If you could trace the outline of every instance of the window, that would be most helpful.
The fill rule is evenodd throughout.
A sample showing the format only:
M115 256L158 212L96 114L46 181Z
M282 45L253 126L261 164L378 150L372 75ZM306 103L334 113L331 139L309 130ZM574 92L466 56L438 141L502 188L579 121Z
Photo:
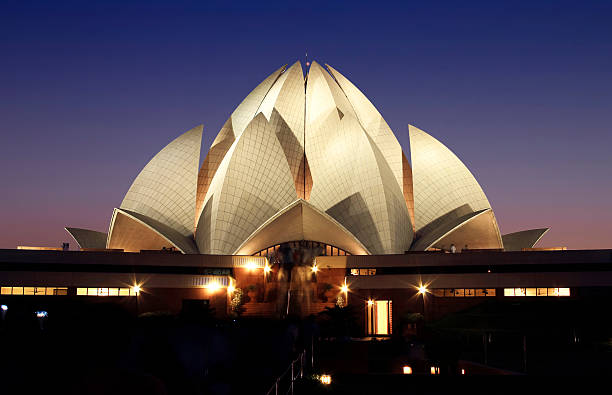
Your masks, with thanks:
M67 295L67 289L69 288L63 287L64 288L56 287L1 287L1 291L0 291L2 295L25 295L29 296L34 295L42 296Z
M454 296L457 297L464 297L465 293L464 294L464 289L455 289Z
M570 296L570 288L504 288L504 296L554 296Z
M375 275L376 273L376 269L372 268L356 269L350 269L350 271L351 275L368 276Z
M370 335L390 335L392 332L392 301L388 300L374 300L367 303L367 333Z
M135 296L138 294L130 288L77 288L77 296Z

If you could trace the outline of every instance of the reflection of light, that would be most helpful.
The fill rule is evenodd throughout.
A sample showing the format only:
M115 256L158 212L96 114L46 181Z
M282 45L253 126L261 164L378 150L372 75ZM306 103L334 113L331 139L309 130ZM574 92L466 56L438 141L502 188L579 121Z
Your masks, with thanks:
M205 286L210 292L214 292L218 290L221 286L219 283L215 281L216 282L211 282Z
M2 311L6 311L8 310L8 306L4 304L3 303L0 307L0 308Z
M374 302L374 301L370 299L370 300L367 301L368 306L373 306Z
M36 311L35 313L37 318L44 318L48 316L48 315L47 311Z
M227 290L228 294L232 294L234 292L235 288L234 286L230 284L227 288Z
M406 366L403 367L403 374L412 374L412 369L411 367L406 365Z
M423 295L428 292L428 288L424 285L420 285L418 288L418 292L419 294L423 294Z
M320 376L320 380L322 384L326 384L327 385L331 384L331 376L326 374Z
M245 267L249 270L253 270L257 267L256 266L255 262L251 261L249 261L246 265Z
M266 264L263 269L264 269L264 273L266 273L266 274L270 272L271 271L271 267L266 263Z
M312 272L316 274L318 272L318 268L316 264L312 266Z
M139 295L140 291L141 291L141 287L138 285L134 285L132 288L132 292L137 295Z

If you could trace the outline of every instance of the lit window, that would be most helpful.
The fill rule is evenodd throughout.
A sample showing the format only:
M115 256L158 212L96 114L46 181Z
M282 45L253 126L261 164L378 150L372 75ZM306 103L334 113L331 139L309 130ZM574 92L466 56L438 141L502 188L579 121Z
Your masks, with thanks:
M99 289L95 288L88 288L87 291L87 295L90 296L97 296L97 290Z
M444 296L447 297L453 297L454 295L454 289L445 289L444 292Z
M35 289L34 287L24 287L23 295L34 295Z
M536 296L536 288L526 288L526 296Z
M130 292L129 288L119 288L119 296L129 296L130 294Z
M23 287L12 287L12 294L15 295L22 295L24 294L24 290Z
M464 297L465 293L464 294L464 289L455 289L454 296L457 297Z
M443 297L444 295L444 289L433 289L432 292L433 296L439 297Z
M547 296L547 288L537 288L536 295L539 296Z
M525 296L526 294L526 289L524 288L515 288L514 291L515 296Z
M496 289L494 288L492 289L488 289L484 290L486 291L486 296L494 296L492 297L496 296Z
M98 296L108 296L109 292L108 288L98 288Z
M376 269L368 269L368 275L375 275L376 273Z
M12 293L12 288L10 287L1 287L0 294L5 295L11 295Z
M559 288L559 296L570 296L570 288Z
M77 288L77 296L82 296L87 295L87 288Z
M505 288L504 291L504 296L513 296L515 295L514 290L514 288Z
M473 289L465 289L465 297L474 297L475 295L475 290Z
M117 288L109 288L109 296L119 296L119 289Z
M558 288L548 288L548 296L558 296Z
M392 322L392 302L389 300L375 300L372 304L368 303L367 308L367 332L371 335L387 335L391 334Z

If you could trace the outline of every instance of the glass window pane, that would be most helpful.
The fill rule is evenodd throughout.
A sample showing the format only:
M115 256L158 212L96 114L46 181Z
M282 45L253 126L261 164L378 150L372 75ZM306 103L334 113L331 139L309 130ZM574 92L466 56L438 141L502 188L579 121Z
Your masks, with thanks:
M12 294L15 295L23 295L24 293L23 287L12 287Z
M77 296L80 296L87 295L87 288L77 288Z
M515 296L525 296L526 292L526 289L524 288L515 288L514 290Z
M129 288L120 288L119 291L119 296L129 296Z
M494 288L492 289L486 289L487 296L494 296L492 297L496 296L496 289Z
M34 295L34 287L24 287L24 291L23 294L26 295Z
M10 287L1 287L1 289L0 294L5 295L11 295L12 293L12 288Z
M548 296L558 296L558 288L548 288Z
M454 296L457 297L464 297L464 289L455 289L455 291Z
M56 288L52 287L46 287L46 290L45 295L50 296L56 295L55 294L55 292Z
M514 296L514 288L505 288L504 291L504 296Z
M34 292L35 295L45 295L46 289L46 287L35 287Z
M98 296L108 296L109 291L108 288L98 288Z
M327 245L326 248L326 254L327 256L331 256L332 254L331 246Z
M570 288L559 288L559 296L570 296Z
M351 269L350 271L351 275L359 275L359 269Z
M537 296L547 296L547 288L537 288Z
M445 289L444 292L444 296L447 297L453 297L454 295L454 289Z
M444 295L444 289L433 289L432 292L433 295L437 297L443 297Z
M475 296L478 297L482 297L486 296L486 290L484 289L475 289Z
M55 291L56 291L55 294L58 295L64 296L68 295L68 288L64 287L59 287L61 288L56 288Z
M465 296L468 297L474 297L475 295L475 290L473 289L465 289Z
M87 295L90 296L97 296L97 290L99 289L95 288L88 288L87 291Z
M526 288L526 296L536 296L536 288Z
M119 294L119 289L117 288L109 288L109 296L118 296Z

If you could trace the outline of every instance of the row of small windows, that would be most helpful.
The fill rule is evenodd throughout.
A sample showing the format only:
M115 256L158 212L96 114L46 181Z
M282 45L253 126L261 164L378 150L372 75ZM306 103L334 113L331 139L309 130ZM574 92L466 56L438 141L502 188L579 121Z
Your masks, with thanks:
M18 287L2 286L0 289L0 295L27 295L50 296L64 296L68 295L68 287ZM138 296L139 290L133 287L134 288L76 288L76 296Z
M324 243L303 240L301 241L296 241L285 243L283 245L295 250L304 249L309 249L314 250L313 256L347 256L351 254L341 249ZM279 245L271 246L252 255L257 256L266 256L270 258L277 254L282 244L277 244Z
M485 289L432 289L431 292L433 296L440 297L489 297L496 296L496 288L487 288Z
M138 296L139 291L132 288L77 288L77 296Z
M64 295L64 296L68 294L68 288L64 287L9 287L3 286L0 290L0 294L5 295L28 295L51 296Z
M570 288L504 288L504 296L570 296Z
M364 269L350 269L350 271L351 275L358 276L369 276L376 275L376 269L372 268L366 268Z

